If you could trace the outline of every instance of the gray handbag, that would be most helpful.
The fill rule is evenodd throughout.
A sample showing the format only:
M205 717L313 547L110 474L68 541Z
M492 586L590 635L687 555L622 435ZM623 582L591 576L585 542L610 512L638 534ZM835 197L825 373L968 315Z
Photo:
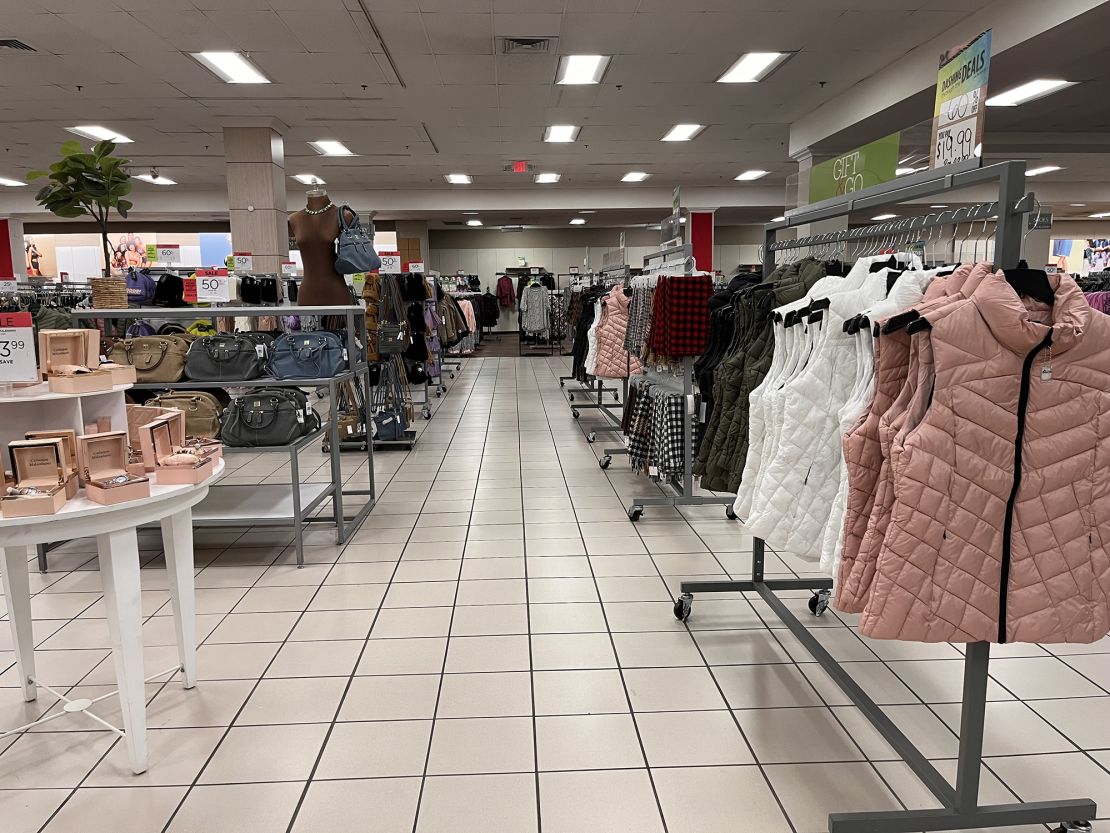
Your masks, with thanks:
M224 334L197 338L190 346L186 357L185 374L188 379L199 381L215 381L228 382L252 380L261 376L265 369L264 348L258 346L250 339L238 334Z
M339 231L338 236L338 252L335 268L339 274L349 275L379 270L381 266L381 260L375 250L373 243L373 225L369 234L364 229L358 216L348 205L344 204L338 210ZM347 214L354 218L348 223Z
M330 378L347 369L348 356L341 337L335 333L323 331L284 334L275 340L270 349L270 373L277 379L319 379Z
M307 398L301 390L283 388L264 388L249 394L235 398L224 411L221 421L221 440L225 445L235 447L260 447L285 446L320 428L321 424L320 418L307 402Z

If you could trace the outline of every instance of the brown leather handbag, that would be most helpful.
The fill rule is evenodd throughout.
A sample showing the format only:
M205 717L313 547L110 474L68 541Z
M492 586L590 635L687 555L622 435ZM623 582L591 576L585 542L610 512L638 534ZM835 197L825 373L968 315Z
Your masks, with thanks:
M183 377L188 346L188 340L175 336L144 336L120 341L114 344L109 354L109 359L115 363L131 365L136 368L137 381L141 383L167 383L180 381Z
M149 400L146 404L153 407L178 409L184 412L186 435L190 437L218 438L220 429L220 419L223 409L223 403L212 393L205 391L194 391L180 390L160 394Z

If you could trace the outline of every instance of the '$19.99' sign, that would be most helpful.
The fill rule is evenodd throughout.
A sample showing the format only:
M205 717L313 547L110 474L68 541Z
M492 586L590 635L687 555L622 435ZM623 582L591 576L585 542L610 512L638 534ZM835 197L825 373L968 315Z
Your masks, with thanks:
M34 348L32 318L30 313L0 313L0 383L17 382L31 382L39 380Z

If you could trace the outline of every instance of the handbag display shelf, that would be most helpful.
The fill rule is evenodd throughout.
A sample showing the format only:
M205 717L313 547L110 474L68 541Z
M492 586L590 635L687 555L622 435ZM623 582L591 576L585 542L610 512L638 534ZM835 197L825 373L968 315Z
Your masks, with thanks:
M375 487L372 443L365 448L369 487L345 486L341 464L340 421L326 415L320 427L286 445L254 447L224 447L229 465L236 455L280 453L289 455L290 482L245 485L217 483L212 486L206 499L193 510L194 526L294 526L298 567L303 565L303 531L309 523L335 523L337 544L345 543L357 530L375 505ZM151 382L134 385L134 389L161 391L237 388L249 394L252 389L289 387L304 389L330 401L333 412L344 384L358 384L368 391L370 367L365 357L367 340L364 309L360 306L328 306L250 307L228 305L218 307L218 315L254 319L286 312L303 316L329 316L343 319L346 327L340 335L349 360L335 376L316 378L275 379L267 373L251 379L208 381L182 379L176 382ZM330 481L309 483L302 475L300 455L325 437L329 438ZM76 310L73 314L74 327L83 319L132 319L148 310L127 309ZM198 310L188 307L149 310L162 319L195 320ZM331 512L316 511L330 502Z

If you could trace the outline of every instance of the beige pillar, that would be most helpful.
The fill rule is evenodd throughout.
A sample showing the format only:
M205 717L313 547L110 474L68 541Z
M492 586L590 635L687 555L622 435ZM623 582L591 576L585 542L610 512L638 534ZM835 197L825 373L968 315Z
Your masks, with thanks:
M282 261L288 260L288 237L285 166L282 134L272 126L225 126L223 131L233 252L251 252L255 271L280 274Z

